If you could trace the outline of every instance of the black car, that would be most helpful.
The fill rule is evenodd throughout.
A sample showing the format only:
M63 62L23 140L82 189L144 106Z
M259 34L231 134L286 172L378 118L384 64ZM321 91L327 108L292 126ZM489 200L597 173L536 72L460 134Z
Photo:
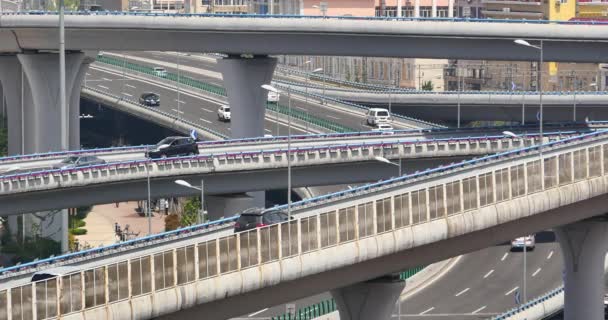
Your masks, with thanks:
M196 142L193 138L189 137L181 137L178 136L174 137L168 137L162 140L155 145L149 148L146 153L146 156L150 158L158 158L191 155L199 154L198 146Z
M160 98L158 94L149 92L148 93L144 93L140 95L139 102L140 104L148 106L159 106L160 104Z
M288 216L286 212L282 210L274 209L255 208L251 208L242 212L234 226L234 232L239 232L248 230L253 229L257 227L263 227L269 225L280 223L288 220Z
M80 167L104 164L106 163L106 161L95 156L69 156L57 164L53 165L53 168L58 169L64 169Z

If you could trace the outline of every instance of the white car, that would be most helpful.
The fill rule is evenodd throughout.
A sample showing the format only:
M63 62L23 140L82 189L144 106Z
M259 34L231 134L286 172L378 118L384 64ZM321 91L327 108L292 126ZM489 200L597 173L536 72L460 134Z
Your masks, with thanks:
M522 249L522 251L525 246L526 250L534 250L535 246L535 235L529 235L527 236L519 237L511 241L511 250Z
M388 134L392 134L394 129L390 124L386 123L379 123L376 128L373 128L372 131L379 131Z
M154 67L153 70L155 75L159 77L165 77L167 76L167 72L165 68L161 67Z
M269 91L267 97L267 101L270 102L278 102L279 100L280 95L278 93L271 91Z
M366 116L366 121L368 125L376 126L381 123L386 123L390 121L391 119L390 115L388 110L383 108L370 108L367 113Z
M221 121L230 121L231 117L230 107L227 105L221 105L218 110L217 112L218 118Z

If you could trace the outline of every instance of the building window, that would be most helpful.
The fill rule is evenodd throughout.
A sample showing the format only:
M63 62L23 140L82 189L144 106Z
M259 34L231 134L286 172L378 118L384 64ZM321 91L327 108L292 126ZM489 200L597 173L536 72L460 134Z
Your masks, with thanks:
M432 7L420 7L420 17L430 17L432 16L431 11L432 13Z

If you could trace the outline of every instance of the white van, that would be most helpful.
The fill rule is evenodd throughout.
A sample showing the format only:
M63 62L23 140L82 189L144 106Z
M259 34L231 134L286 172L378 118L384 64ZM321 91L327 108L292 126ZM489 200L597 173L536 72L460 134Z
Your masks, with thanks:
M165 77L167 76L167 72L165 68L161 67L154 67L153 70L155 75L159 77Z
M534 250L535 246L535 235L527 235L529 236L518 237L511 241L511 250L523 249L524 247L528 250Z
M370 125L374 126L379 124L380 123L385 123L390 121L391 119L390 115L387 109L381 108L370 108L367 113L366 116L366 120L368 125Z

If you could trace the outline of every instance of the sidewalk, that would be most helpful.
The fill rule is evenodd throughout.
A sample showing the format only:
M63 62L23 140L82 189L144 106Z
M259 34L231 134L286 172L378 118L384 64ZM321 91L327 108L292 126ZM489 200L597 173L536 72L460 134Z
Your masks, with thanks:
M122 202L117 209L115 204L95 205L92 210L85 219L86 224L87 234L76 237L81 244L88 244L94 247L116 243L118 239L115 235L114 228L115 223L118 223L123 230L128 223L130 232L139 233L138 237L142 237L148 235L148 218L139 216L135 210L137 207L137 202ZM152 233L159 233L164 231L164 216L154 212L151 219L152 223Z

